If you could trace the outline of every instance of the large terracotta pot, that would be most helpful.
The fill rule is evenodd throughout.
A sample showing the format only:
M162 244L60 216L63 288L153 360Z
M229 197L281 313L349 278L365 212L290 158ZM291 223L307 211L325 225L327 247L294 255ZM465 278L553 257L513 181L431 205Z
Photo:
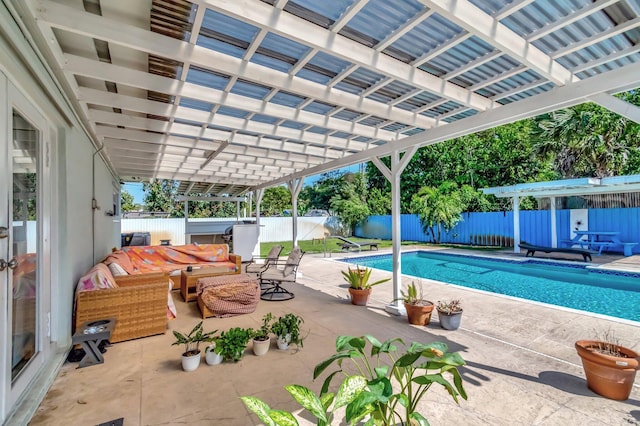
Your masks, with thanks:
M640 367L640 355L633 350L620 346L616 346L626 357L617 357L602 354L594 350L601 342L589 340L581 340L574 343L578 354L581 358L586 377L588 387L594 392L611 399L620 400L624 400L628 399L635 379L636 372Z
M358 289L349 288L349 292L351 297L351 301L353 305L366 306L372 289L371 288L362 290Z
M434 304L429 301L425 301L426 305L414 305L405 303L404 305L406 310L409 323L413 325L428 325L430 321L432 312L434 308Z

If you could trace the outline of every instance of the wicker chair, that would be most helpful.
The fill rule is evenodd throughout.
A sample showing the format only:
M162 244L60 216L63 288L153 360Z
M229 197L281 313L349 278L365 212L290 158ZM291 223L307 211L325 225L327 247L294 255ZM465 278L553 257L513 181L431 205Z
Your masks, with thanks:
M136 275L118 276L114 277L118 288L79 292L77 298L74 325L74 330L85 322L115 317L117 321L116 326L109 340L113 343L164 333L167 328L167 303L169 278L167 273L158 272Z

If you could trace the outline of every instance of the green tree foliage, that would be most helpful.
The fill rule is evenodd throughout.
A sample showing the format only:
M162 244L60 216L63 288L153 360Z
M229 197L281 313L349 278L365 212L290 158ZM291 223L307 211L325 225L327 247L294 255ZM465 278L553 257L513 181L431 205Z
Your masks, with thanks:
M386 195L380 188L373 188L368 191L367 202L371 215L386 215L391 213L391 199L390 194L386 193Z
M188 202L189 210L189 217L196 218L209 218L214 217L218 218L231 217L236 217L237 213L237 207L235 201L224 202L222 201L193 200ZM180 217L185 217L182 213L185 204L181 202L176 205L176 210L180 212ZM191 193L188 195L195 197L204 197L204 194L196 193ZM241 201L241 209L243 208L245 203Z
M124 212L129 212L137 210L137 207L134 201L134 196L125 189L121 189L121 210Z
M181 204L176 201L177 196L178 182L170 180L155 179L150 182L143 184L144 198L144 207L145 211L154 212L169 212L171 217L184 217L182 210Z
M454 182L459 185L468 185L475 189L479 188L553 179L555 175L551 166L539 160L530 137L533 120L524 120L519 122L421 148L416 153L403 172L401 179L401 211L406 212L411 210L412 195L417 193L424 186L438 187L445 182ZM507 200L477 195L483 199L468 205L473 211L496 211L510 208ZM370 190L375 187L387 195L390 191L390 184L371 162L367 168L367 176ZM384 157L382 161L388 165L390 160Z
M338 183L337 190L331 199L330 204L331 208L341 219L344 224L349 227L352 234L356 225L368 217L371 213L367 203L367 193L363 174L357 173L346 173Z
M305 204L306 210L311 209L316 209L331 210L331 199L335 194L340 192L343 181L343 177L338 171L333 171L322 174L320 178L312 185L305 186L301 191L299 198L299 203Z
M451 182L446 182L437 187L423 187L413 196L411 206L413 213L418 214L423 230L425 234L429 233L436 244L440 244L442 228L449 230L453 228L462 218L461 214L466 207L461 192L455 183Z
M267 216L271 216L281 214L286 209L291 209L292 207L291 195L288 189L282 185L265 189L263 195L261 203L261 213Z
M541 157L551 162L559 175L564 178L582 177L586 176L603 177L611 176L631 171L626 167L631 154L637 155L640 144L640 125L593 103L586 103L574 107L560 110L537 117L536 122L537 126L534 136L537 150ZM620 95L624 100L639 105L640 95L636 91ZM633 168L637 168L637 159L631 163Z

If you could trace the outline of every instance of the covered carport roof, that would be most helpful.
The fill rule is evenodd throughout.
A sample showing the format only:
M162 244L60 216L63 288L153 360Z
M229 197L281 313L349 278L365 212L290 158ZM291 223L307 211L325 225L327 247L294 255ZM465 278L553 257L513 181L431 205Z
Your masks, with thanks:
M231 196L401 151L449 139L590 100L639 122L640 109L615 98L611 94L640 87L640 2L636 0L338 0L144 0L4 0L39 49L116 175L129 182L159 178L181 180L181 192Z
M530 183L525 183L508 186L485 188L481 190L486 194L491 194L497 197L521 197L530 196L538 198L549 197L561 197L581 195L588 195L633 192L640 192L640 175L628 175L626 176L618 176L599 178L589 177L542 182Z
M640 175L629 175L598 178L588 177L542 182L517 184L509 186L482 188L482 192L500 197L509 197L513 199L514 252L520 253L520 228L519 199L528 196L539 198L550 198L550 231L552 247L558 247L556 227L557 229L556 205L555 201L556 197L636 192L640 192Z

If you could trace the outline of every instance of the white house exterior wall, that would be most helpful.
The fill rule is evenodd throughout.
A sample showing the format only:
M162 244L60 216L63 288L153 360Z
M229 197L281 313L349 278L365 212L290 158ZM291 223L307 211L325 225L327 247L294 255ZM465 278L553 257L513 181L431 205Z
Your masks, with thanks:
M4 2L0 2L0 71L45 117L53 132L50 149L51 173L51 217L41 219L50 223L51 235L51 342L54 349L18 402L12 405L5 404L0 411L0 424L26 424L42 399L65 357L71 343L71 322L74 288L78 279L94 262L93 257L100 258L107 254L117 241L119 223L104 213L104 209L111 209L113 194L113 178L101 158L96 155L95 195L99 205L105 207L95 217L95 226L92 228L92 164L95 148L72 112L49 74L21 30ZM5 303L1 308L3 318L7 318L8 307ZM0 102L7 104L8 98L0 97ZM7 187L0 184L0 190L11 191ZM96 229L94 239L92 229Z

